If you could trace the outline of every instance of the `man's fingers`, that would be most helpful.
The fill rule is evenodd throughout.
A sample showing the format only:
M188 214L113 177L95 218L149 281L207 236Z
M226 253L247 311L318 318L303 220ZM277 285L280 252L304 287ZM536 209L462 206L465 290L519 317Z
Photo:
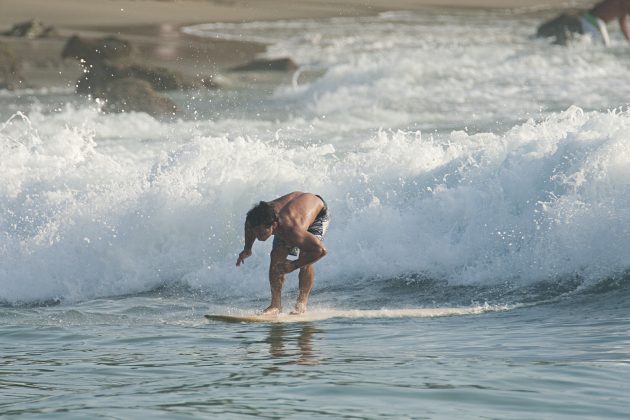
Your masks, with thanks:
M251 255L251 253L243 255L243 253L241 253L238 258L237 261L236 265L239 266L242 264L244 264L244 260Z

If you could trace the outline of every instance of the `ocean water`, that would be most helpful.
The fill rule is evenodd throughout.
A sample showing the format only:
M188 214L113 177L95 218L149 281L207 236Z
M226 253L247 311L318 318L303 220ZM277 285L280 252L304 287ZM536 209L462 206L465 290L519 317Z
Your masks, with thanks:
M611 25L612 46L606 49L583 39L566 48L531 38L537 24L552 13L547 10L437 10L385 13L373 17L202 25L183 29L197 36L255 40L268 43L267 57L291 56L301 68L289 77L226 73L219 77L230 89L172 94L183 111L176 119L157 120L144 114L103 115L100 106L61 88L0 93L0 416L26 418L527 418L627 418L630 413L630 175L629 50L618 29ZM302 323L232 324L204 320L205 313L252 313L268 305L267 268L271 241L255 244L253 256L238 270L234 265L242 245L243 214L258 200L271 199L292 190L312 191L325 197L334 216L326 242L329 253L318 265L310 312L345 311L351 316ZM297 276L288 276L283 305L289 310L297 294Z

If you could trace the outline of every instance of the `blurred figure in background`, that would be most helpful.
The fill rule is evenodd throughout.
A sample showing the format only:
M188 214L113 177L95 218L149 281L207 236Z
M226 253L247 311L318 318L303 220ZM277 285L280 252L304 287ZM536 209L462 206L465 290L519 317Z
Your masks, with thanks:
M627 24L627 18L630 11L630 0L605 0L598 3L588 11L580 13L576 12L570 13L565 13L543 24L537 29L537 37L555 38L553 43L565 45L577 36L589 36L595 44L599 43L609 46L610 42L606 24L613 20L617 19L625 38L630 42L630 35Z

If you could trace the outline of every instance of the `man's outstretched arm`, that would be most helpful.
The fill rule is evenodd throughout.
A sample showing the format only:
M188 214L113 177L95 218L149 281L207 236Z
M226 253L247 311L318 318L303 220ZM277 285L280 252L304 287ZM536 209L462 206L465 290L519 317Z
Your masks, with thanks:
M251 249L256 238L253 230L246 220L244 229L245 245L243 251L240 253L236 263L237 267L244 263L244 260L248 257L252 255Z

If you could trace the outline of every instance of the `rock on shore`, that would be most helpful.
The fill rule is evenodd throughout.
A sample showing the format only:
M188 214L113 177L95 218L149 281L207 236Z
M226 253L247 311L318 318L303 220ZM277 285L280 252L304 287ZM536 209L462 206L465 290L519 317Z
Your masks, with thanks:
M109 37L94 39L85 39L78 36L73 36L68 39L62 53L62 58L73 58L79 60L84 68L84 75L76 82L76 92L82 94L90 94L107 102L103 109L107 112L126 112L133 111L146 112L154 116L172 114L177 111L174 104L169 98L159 95L157 91L185 90L197 86L192 81L188 80L178 72L161 67L139 63L134 60L134 48L128 41L113 37Z
M40 21L36 19L16 24L9 30L1 34L5 36L22 37L32 39L49 37L58 33L54 27L45 25Z
M8 46L7 44L0 41L0 89L14 90L23 86L23 79L20 73L20 64L13 49Z

